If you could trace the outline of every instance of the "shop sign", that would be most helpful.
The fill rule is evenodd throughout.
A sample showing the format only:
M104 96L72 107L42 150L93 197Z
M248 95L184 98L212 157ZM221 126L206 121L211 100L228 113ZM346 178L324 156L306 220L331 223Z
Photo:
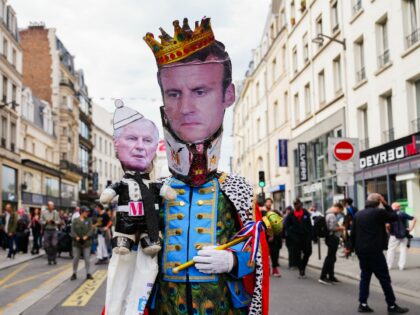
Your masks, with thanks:
M302 191L303 189L303 194L310 194L317 191L321 191L322 189L322 182L318 182L310 185L307 185L303 186Z
M298 164L299 178L300 182L304 182L308 181L308 174L307 155L307 144L305 143L298 143Z
M359 164L361 169L364 169L391 162L403 159L412 156L420 154L420 132L385 144L362 152L360 153L360 157Z
M279 163L279 167L287 167L288 165L288 140L286 139L279 139L278 141L278 145Z

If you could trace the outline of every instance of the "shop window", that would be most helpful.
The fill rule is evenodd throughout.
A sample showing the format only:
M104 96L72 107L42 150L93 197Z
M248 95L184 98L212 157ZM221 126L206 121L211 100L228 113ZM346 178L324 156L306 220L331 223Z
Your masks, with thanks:
M17 202L17 170L13 168L3 165L2 170L2 198L4 201L8 201Z

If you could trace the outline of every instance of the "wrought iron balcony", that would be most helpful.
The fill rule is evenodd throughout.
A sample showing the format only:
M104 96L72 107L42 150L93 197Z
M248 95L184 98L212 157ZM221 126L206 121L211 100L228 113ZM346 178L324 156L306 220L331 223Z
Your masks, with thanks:
M379 69L383 67L385 65L390 62L390 56L389 49L385 49L387 50L384 50L383 54L382 54L378 57L378 61Z
M362 8L362 2L363 1L359 0L354 4L353 9L353 15L356 15Z
M384 131L383 132L383 139L384 143L392 141L395 139L394 132L394 128L391 128L391 129Z
M75 164L70 162L71 161L65 160L60 160L60 169L65 170L67 170L78 174L83 175L83 171L82 168Z
M364 65L360 70L356 72L356 81L359 82L365 79L366 79L366 73Z
M363 151L369 149L369 138L363 138L365 139L361 139L360 142L360 151Z
M407 36L406 35L407 47L408 48L417 43L420 39L420 28L417 29L412 32L412 33Z

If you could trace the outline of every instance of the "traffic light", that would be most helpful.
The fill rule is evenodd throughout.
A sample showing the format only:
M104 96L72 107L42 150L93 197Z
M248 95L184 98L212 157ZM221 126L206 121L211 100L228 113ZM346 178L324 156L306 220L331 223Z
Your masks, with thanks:
M260 207L263 207L265 203L265 194L266 193L262 192L258 194L257 197L257 202Z
M259 186L261 187L265 187L265 172L263 171L259 171Z

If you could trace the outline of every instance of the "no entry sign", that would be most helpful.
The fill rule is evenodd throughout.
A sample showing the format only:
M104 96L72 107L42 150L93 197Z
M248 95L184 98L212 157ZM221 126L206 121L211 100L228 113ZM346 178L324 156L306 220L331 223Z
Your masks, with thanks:
M334 147L333 153L335 158L339 161L350 161L353 157L355 153L355 151L354 147L350 142L346 141L341 141L337 143L336 143Z

